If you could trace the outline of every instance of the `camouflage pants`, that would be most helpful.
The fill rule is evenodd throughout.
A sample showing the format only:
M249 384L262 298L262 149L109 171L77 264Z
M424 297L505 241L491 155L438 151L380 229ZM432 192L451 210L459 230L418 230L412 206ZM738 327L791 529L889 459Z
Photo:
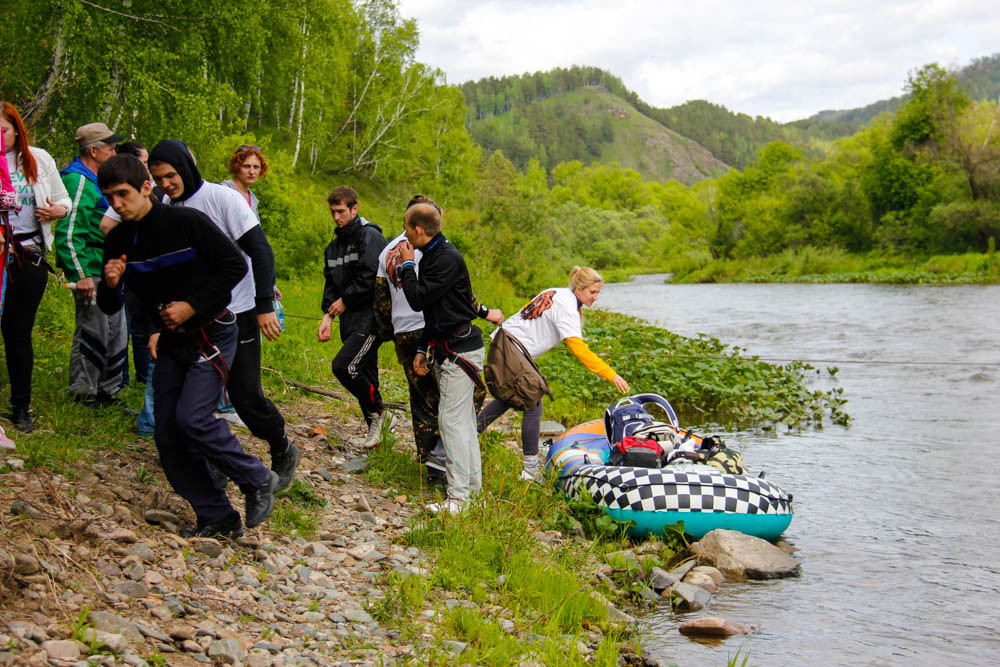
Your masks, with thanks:
M413 367L413 360L422 341L423 329L394 335L394 342L398 360L402 366L408 383L409 397L411 416L418 461L423 462L439 441L438 417L439 389L433 373L422 376L417 375ZM481 409L486 397L486 391L476 388L474 398L477 413Z

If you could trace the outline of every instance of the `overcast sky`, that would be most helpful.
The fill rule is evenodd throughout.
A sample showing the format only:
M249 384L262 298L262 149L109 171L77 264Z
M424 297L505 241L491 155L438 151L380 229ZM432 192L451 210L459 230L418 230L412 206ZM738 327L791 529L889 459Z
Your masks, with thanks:
M422 39L417 59L444 71L450 84L491 75L519 74L575 64L601 67L619 76L628 87L653 106L668 107L693 99L705 99L736 111L786 121L807 117L821 110L853 108L900 94L909 71L933 61L945 66L964 66L974 58L1000 53L1000 2L983 0L840 0L836 1L642 0L400 0L401 15L417 19Z

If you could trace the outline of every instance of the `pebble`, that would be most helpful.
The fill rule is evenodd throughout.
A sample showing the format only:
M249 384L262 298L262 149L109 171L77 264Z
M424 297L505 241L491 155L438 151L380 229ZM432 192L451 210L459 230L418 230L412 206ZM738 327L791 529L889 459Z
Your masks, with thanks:
M49 660L72 661L79 659L81 652L79 644L71 640L50 640L42 643L41 648L45 651L46 655Z
M107 535L107 539L127 544L134 544L138 541L138 537L133 531L123 528L119 528Z
M701 617L681 624L678 629L681 634L693 636L703 636L720 637L749 634L758 630L760 625L735 623L719 617Z
M223 550L222 546L217 540L209 538L196 538L191 541L192 546L196 552L202 553L212 558L220 556Z

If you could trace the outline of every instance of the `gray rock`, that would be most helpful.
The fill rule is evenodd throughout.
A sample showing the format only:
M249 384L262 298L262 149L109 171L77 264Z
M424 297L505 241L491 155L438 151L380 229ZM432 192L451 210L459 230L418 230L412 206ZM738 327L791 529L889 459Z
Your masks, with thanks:
M144 578L145 574L145 569L139 563L134 563L123 570L123 574L130 579L134 581L137 581Z
M558 436L565 432L565 427L560 423L548 420L543 420L540 425L540 436L544 437L547 436Z
M692 571L685 577L684 582L703 588L711 593L715 593L717 591L718 587L713 578L709 575L705 573Z
M547 637L543 635L535 633L527 633L524 638L524 641L528 643L534 643L545 642L547 639Z
M357 458L346 461L343 465L345 472L352 473L357 473L365 471L370 467L371 463L367 458Z
M49 660L70 661L75 661L79 659L81 654L80 646L75 641L69 640L50 640L42 643L41 647L45 652Z
M152 639L163 642L170 642L170 637L156 628L147 625L139 622L134 622L135 627L139 630L141 634Z
M12 631L21 638L34 642L43 642L50 639L48 633L42 628L36 624L25 621L11 621L9 625Z
M661 568L654 566L650 572L650 586L657 592L661 592L671 586L678 581L677 577L667 572Z
M240 643L235 638L226 638L219 640L213 641L208 648L208 657L214 661L226 664L241 665L246 658L246 653Z
M222 554L222 546L217 540L210 538L199 538L191 541L192 546L195 550L208 556L211 558L216 558Z
M143 635L135 625L108 611L94 611L90 613L90 620L94 625L96 629L106 632L121 634L133 642L143 642Z
M109 650L117 654L123 653L128 647L128 641L126 637L121 634L105 632L91 628L87 628L80 632L80 635L86 643L91 644L97 648Z
M35 557L28 554L20 553L14 553L14 570L16 574L25 575L30 575L38 573L41 569L41 565Z
M148 589L145 584L137 581L126 581L114 584L113 589L115 594L132 598L141 598L148 596Z
M279 646L273 643L264 641L258 641L253 645L252 650L264 650L276 656L281 650Z
M479 609L479 605L469 600L461 599L445 599L445 605L447 609L452 610L459 607L474 609Z
M368 613L361 609L357 608L349 608L342 611L341 613L345 618L348 621L356 623L371 624L375 622L373 617Z
M718 569L728 576L744 576L750 579L771 579L792 576L799 576L801 572L801 564L792 557L765 540L735 531L716 529L691 546L693 552L703 559L713 562Z
M711 593L701 587L681 582L676 582L669 590L675 597L680 599L679 607L686 610L695 611L702 609L711 600Z
M117 528L105 537L110 540L127 544L134 544L138 542L138 538L134 532L130 530L122 528Z
M760 625L735 623L719 617L703 617L682 623L678 629L681 634L692 636L724 637L728 636L749 634L758 630Z
M180 518L174 514L165 510L157 509L146 509L143 514L144 519L149 523L158 524L170 523L176 526L180 524Z
M699 566L692 569L691 572L705 574L712 578L716 584L722 583L725 581L725 577L720 570L711 566Z
M136 556L146 563L155 561L156 557L152 548L147 544L139 542L130 547L128 550L129 553Z
M468 645L467 643L453 640L445 640L441 642L442 648L456 655L460 655L467 649Z
M693 559L684 562L672 569L669 574L673 576L678 580L682 580L688 573L699 564Z
M258 649L252 649L247 658L247 667L269 667L274 664L274 661L270 654L266 651Z
M10 509L12 514L16 516L26 516L33 519L39 519L44 516L43 512L39 509L27 502L22 500L14 500L11 504Z
M165 597L163 600L164 605L168 607L172 614L177 615L182 615L186 613L186 610L181 601L175 597Z

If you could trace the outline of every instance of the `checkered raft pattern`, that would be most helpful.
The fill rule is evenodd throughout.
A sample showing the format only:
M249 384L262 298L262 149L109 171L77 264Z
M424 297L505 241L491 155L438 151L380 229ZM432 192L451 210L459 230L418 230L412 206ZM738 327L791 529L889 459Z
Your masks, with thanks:
M588 492L595 501L611 509L642 511L720 512L744 514L792 514L792 496L776 485L759 478L718 472L683 472L667 469L653 469L596 465L582 465L564 480L564 489L569 496L578 497Z

